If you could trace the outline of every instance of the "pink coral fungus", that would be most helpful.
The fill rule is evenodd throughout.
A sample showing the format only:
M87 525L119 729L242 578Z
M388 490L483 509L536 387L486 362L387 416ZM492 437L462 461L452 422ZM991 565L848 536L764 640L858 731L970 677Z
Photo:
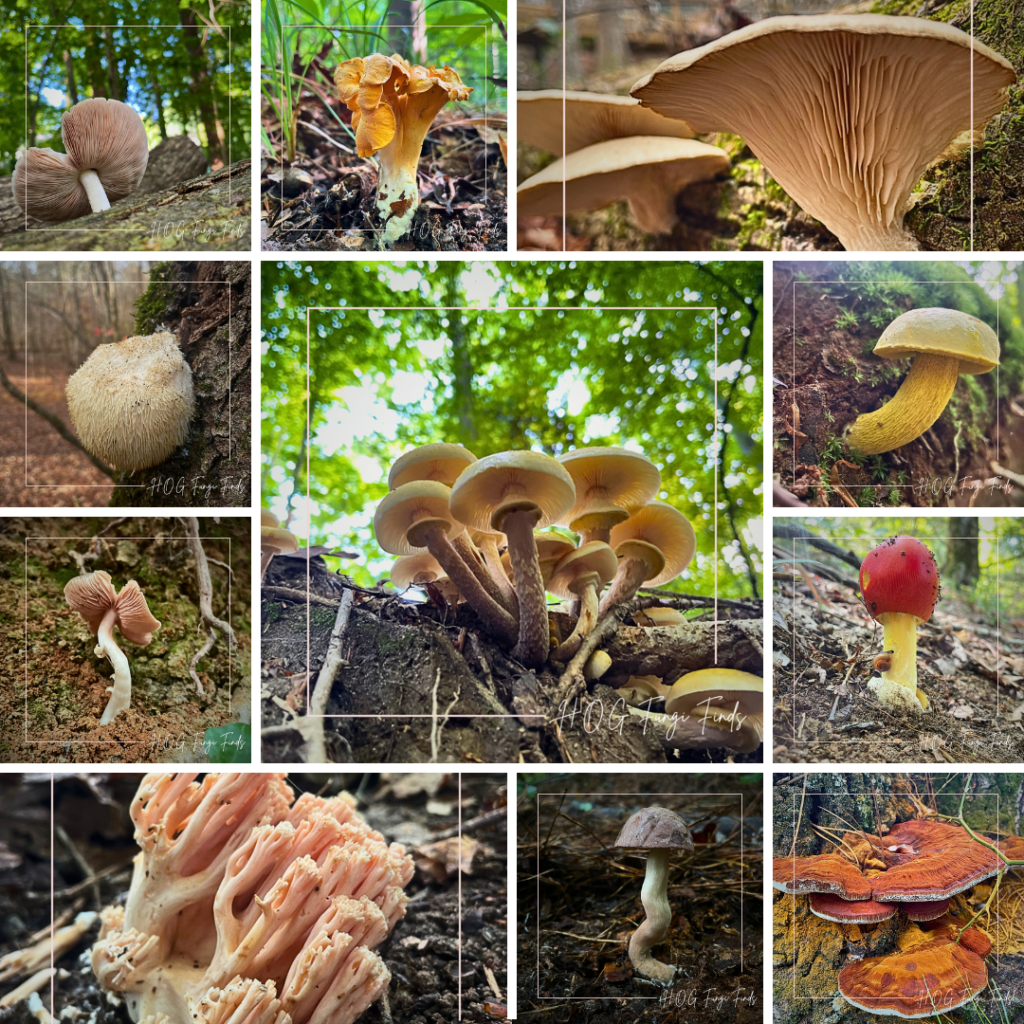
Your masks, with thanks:
M102 986L124 996L133 1020L151 1024L349 1024L386 990L391 975L374 949L404 915L407 898L403 890L414 870L401 844L390 844L362 820L348 794L326 799L304 794L297 799L281 774L217 774L177 773L146 775L130 808L139 848L126 905L103 910L101 935L92 952L92 967Z

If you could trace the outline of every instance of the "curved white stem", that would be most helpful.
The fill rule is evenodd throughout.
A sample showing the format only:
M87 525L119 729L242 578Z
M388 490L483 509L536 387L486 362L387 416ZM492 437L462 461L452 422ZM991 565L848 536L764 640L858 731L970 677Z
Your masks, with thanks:
M651 955L650 949L665 939L668 933L672 915L667 895L667 887L669 864L669 849L653 849L648 852L645 877L641 898L647 917L630 939L629 956L633 965L639 973L663 985L671 984L677 970L673 966L661 963Z
M110 209L110 204L100 179L94 170L88 169L80 172L79 179L87 194L92 211L97 212Z
M114 667L113 685L107 689L111 696L100 720L101 725L109 724L120 712L129 709L131 696L131 678L129 664L125 655L115 643L112 632L116 614L115 610L111 609L105 614L97 633L97 645L95 651L97 656L105 655Z

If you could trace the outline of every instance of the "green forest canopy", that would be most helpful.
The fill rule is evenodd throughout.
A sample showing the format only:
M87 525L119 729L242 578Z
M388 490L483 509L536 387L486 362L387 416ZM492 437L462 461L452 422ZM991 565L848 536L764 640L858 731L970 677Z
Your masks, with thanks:
M372 307L310 313L312 541L358 550L362 558L344 569L364 585L386 574L394 559L378 549L370 528L376 503L386 492L388 467L406 448L437 441L460 442L478 455L524 447L556 455L580 445L624 445L643 452L661 468L664 499L686 514L697 532L697 557L673 589L709 595L713 592L715 521L719 532L719 596L747 596L760 591L762 487L762 270L760 262L549 262L263 263L262 501L304 534L306 306ZM714 382L717 372L725 448L721 464L714 450ZM719 360L714 364L714 331L707 311L664 309L670 306L711 306L718 310ZM654 308L616 313L598 307L649 305ZM454 317L438 307L464 305L475 307ZM386 306L420 306L424 309L381 311ZM716 476L719 490L718 509L712 504Z
M0 30L0 93L15 106L0 128L0 173L12 174L18 146L41 146L63 151L59 121L64 110L83 99L97 97L119 99L137 110L146 126L151 148L168 136L190 134L200 141L211 164L238 160L248 155L250 130L250 7L240 0L124 0L114 7L100 0L56 0L45 6L31 0L15 0L5 6L8 18ZM23 104L28 39L28 96L27 125Z

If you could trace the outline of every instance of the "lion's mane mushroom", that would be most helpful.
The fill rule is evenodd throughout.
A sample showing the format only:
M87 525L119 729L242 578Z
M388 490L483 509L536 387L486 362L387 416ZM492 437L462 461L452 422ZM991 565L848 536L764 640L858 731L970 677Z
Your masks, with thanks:
M148 160L148 143L144 126L137 112L120 101L96 98L81 101L61 116L61 131L66 153L33 147L19 154L12 181L15 198L26 214L48 222L61 222L110 208L110 200L117 201L133 193L144 176Z
M306 794L295 800L282 775L210 773L199 784L196 772L146 776L131 807L139 852L125 907L110 906L103 910L101 935L92 952L93 971L103 987L124 997L133 1021L210 1024L351 1024L387 988L390 974L374 950L406 911L404 887L412 877L413 863L399 844L388 844L359 817L348 794L326 800Z
M466 100L473 89L462 84L458 74L447 65L441 69L411 65L398 55L386 56L376 53L364 58L354 58L341 63L334 73L339 97L352 112L352 126L355 131L358 156L378 156L379 170L376 204L384 223L383 241L390 243L399 240L410 229L419 200L417 170L424 139L437 114L449 100Z
M672 915L667 893L670 853L674 850L694 850L693 838L686 824L678 814L665 808L654 806L637 811L626 821L615 842L614 847L645 850L647 854L645 877L641 897L647 917L629 940L629 958L639 973L661 985L669 985L675 976L676 968L658 961L651 953L652 948L664 940L668 933Z
M883 642L885 650L891 653L890 667L881 673L881 679L870 680L868 684L883 705L919 712L928 708L927 696L917 687L916 640L917 627L930 619L940 592L939 575L934 555L922 542L910 537L900 536L885 541L868 553L861 565L860 576L861 591L870 615L883 625Z
M895 395L877 411L860 415L848 430L846 440L851 448L870 455L891 451L920 437L940 416L951 398L960 374L985 374L999 365L999 340L989 325L967 313L941 308L920 308L904 313L889 324L875 346L874 354L885 359L913 358L911 368Z
M726 151L693 139L638 136L597 143L560 158L521 184L517 190L518 211L521 216L561 216L570 212L591 212L603 209L624 199L638 228L650 234L668 235L679 221L675 199L688 184L712 179L728 170L731 162Z
M94 652L97 657L106 656L114 668L112 686L107 688L111 695L99 721L101 725L108 725L117 714L130 706L131 694L131 674L127 658L117 645L113 637L113 629L116 625L124 639L139 646L146 646L151 642L153 634L162 624L151 615L145 598L136 581L132 580L125 584L120 593L116 593L109 574L102 570L75 577L66 586L64 592L69 607L80 614L97 640Z
M689 522L680 512L661 501L652 501L612 528L610 535L610 544L619 559L619 568L612 584L601 600L600 611L601 616L631 598L643 583L656 587L675 579L692 560L696 545L695 534Z
M185 441L194 409L194 398L191 369L181 353L174 333L164 332L146 336L133 336L116 343L99 345L68 381L66 391L69 414L83 446L94 455L120 470L135 471L154 466L168 458Z
M572 634L551 652L551 657L560 661L567 661L575 654L584 639L597 625L598 595L602 587L614 577L618 564L615 554L607 543L595 541L583 545L565 556L556 566L547 584L552 593L562 597L574 597L580 600L581 610Z
M929 163L962 131L983 125L1005 105L1015 74L1009 61L953 26L916 17L814 14L766 18L703 46L672 56L630 90L646 107L687 122L697 133L730 132L740 135L770 173L800 206L834 232L847 250L903 250L920 248L902 225L912 191Z
M459 478L451 492L451 512L470 529L498 531L506 535L519 609L518 643L513 653L527 668L540 668L547 659L550 647L550 633L545 592L533 530L554 523L569 509L575 497L575 489L570 476L556 460L541 453L529 451L512 451L487 456L469 467Z

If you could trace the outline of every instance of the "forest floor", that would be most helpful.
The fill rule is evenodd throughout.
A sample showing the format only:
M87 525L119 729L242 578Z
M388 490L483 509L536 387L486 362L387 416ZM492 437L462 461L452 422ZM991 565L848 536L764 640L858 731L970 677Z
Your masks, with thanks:
M929 621L918 628L918 685L927 694L931 707L925 714L895 711L881 706L865 684L874 674L871 661L882 652L882 628L869 618L853 588L815 578L815 586L826 606L821 607L805 584L786 584L777 590L774 608L773 657L774 677L773 758L777 763L910 762L1019 763L1024 757L1024 643L1019 640L1024 622L1002 622L945 595ZM1004 639L996 638L1001 624Z
M717 629L709 611L683 626L649 629L623 624L600 641L614 664L603 679L568 692L568 673L550 663L538 672L525 669L496 645L464 605L455 615L446 606L408 601L383 591L358 591L342 644L344 660L332 688L325 725L329 752L336 762L542 762L705 763L730 760L760 762L760 750L737 755L724 748L680 751L666 747L655 727L632 716L613 686L622 687L630 675L655 675L673 681L686 672L715 664L715 632L723 665L759 674L763 671L761 602L721 602ZM302 736L288 724L305 711L308 663L310 691L326 653L345 579L327 572L319 558L311 561L310 591L323 600L305 606L305 559L275 558L265 580L262 613L263 658L261 703L263 728L274 730L262 740L265 763L304 761Z
M302 101L299 113L296 158L287 167L266 151L261 164L261 223L262 249L270 251L378 251L380 222L375 205L377 166L373 158L358 158L318 97ZM419 164L420 203L409 233L389 247L394 251L505 251L507 247L507 171L498 137L505 129L503 116L481 125L453 110L440 112L425 141ZM280 134L276 122L264 122L270 137Z
M540 802L541 820L529 801L519 804L518 871L520 881L518 1013L543 1014L545 1020L578 1024L683 1024L759 1024L763 1019L762 971L763 955L761 882L763 853L760 831L760 802L746 802L742 830L739 822L740 802L733 794L716 794L708 783L723 777L709 773L684 777L686 787L707 790L707 796L680 796L666 791L663 777L629 775L627 796L614 792L626 779L612 775L594 776L595 784L582 786L578 775L559 787L583 791L560 798L552 791ZM653 950L659 961L677 966L677 978L669 989L661 989L635 973L626 951L630 936L645 916L639 896L644 876L643 859L612 846L631 809L641 805L644 798L682 814L694 833L694 853L673 852L668 894L673 913L669 938Z
M496 1019L487 1007L504 1009L507 979L506 919L507 911L506 819L498 814L495 820L463 833L460 907L458 874L425 857L420 867L406 889L410 897L407 912L378 949L393 977L388 992L390 1017L378 1001L360 1017L360 1024L445 1024L458 1018L460 986L462 1020L477 1023ZM131 859L137 850L126 810L140 778L134 775L66 776L57 782L57 821L84 860L95 872L121 864L122 869L82 887L83 873L61 844L55 862L55 917L69 919L82 910L95 910L124 896L131 878ZM0 955L24 944L31 933L50 926L50 778L9 776L0 815L6 839L0 873L0 915L5 923ZM381 780L369 804L358 804L363 817L390 840L403 843L408 851L432 844L434 836L457 826L457 789L452 775L392 775ZM89 965L88 951L98 932L95 924L91 932L59 962L52 1013L58 1019L79 1019L84 1013L93 1024L132 1024L125 1005L99 988ZM504 804L504 775L462 775L462 818L464 823ZM319 793L329 781L333 793L339 781L355 790L361 779L303 775L301 786ZM35 1024L24 1001L0 1012L0 1024ZM491 991L485 969L492 971L499 993ZM462 943L460 976L458 940L460 916ZM43 990L43 1003L49 1007L49 990ZM18 979L13 977L2 989L13 988Z
M878 332L840 328L845 311L839 299L814 283L834 275L828 263L800 263L806 284L796 283L792 269L776 269L773 359L777 381L773 390L773 475L805 504L815 507L1019 507L1024 504L1024 394L996 402L994 375L962 376L947 409L921 437L891 452L854 460L842 439L844 430L862 413L878 408L882 399L896 393L910 364L877 359L872 353Z
M26 416L26 408L5 390L0 390L0 507L106 506L114 489L109 477L99 471L82 451L70 445L43 419L30 410ZM69 373L38 367L26 379L24 361L3 360L3 370L14 385L63 421L68 430L73 433L64 393Z
M214 610L233 624L239 647L231 657L222 636L196 666L207 696L200 697L188 671L192 658L206 639L200 625L196 571L179 524L175 520L143 518L109 520L54 518L39 520L13 518L0 521L0 762L167 763L209 761L206 730L250 721L249 667L251 660L249 586L227 586L227 564L239 582L249 580L249 522L199 520L204 545L211 567ZM152 612L162 625L144 649L115 637L128 659L132 674L132 704L106 727L99 724L112 674L110 663L93 655L95 643L84 620L68 607L62 590L80 572L70 552L92 555L99 554L87 562L86 571L106 570L119 591L129 579L138 580Z

